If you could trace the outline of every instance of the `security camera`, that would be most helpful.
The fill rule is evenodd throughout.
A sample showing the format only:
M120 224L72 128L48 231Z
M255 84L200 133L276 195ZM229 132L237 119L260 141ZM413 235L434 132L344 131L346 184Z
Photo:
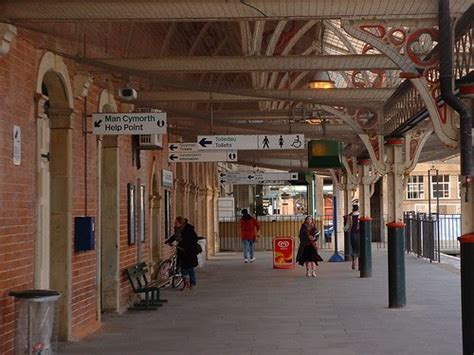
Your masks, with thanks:
M137 99L137 92L135 89L126 87L128 88L122 88L118 89L118 97L124 100L133 100Z

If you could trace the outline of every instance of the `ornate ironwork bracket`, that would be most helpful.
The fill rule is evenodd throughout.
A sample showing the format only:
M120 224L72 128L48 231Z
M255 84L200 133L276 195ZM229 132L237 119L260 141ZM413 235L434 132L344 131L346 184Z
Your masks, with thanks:
M343 172L342 170L329 169L329 172L332 178L334 189L340 190L344 190L344 184L342 180Z
M390 58L402 71L401 77L409 79L420 95L432 120L435 133L447 146L456 147L458 143L458 131L454 124L453 115L448 114L449 109L439 109L436 100L439 95L439 62L437 53L430 52L426 54L424 50L425 43L436 42L438 37L438 30L434 28L423 28L389 27L383 23L365 21L345 20L341 23L345 31L356 38L366 43L365 49L370 48L376 49Z
M83 98L86 96L93 81L93 76L88 73L84 73L80 72L82 73L76 73L74 76L74 96L77 98Z
M10 49L10 46L13 39L17 34L17 30L16 27L10 24L2 23L0 23L0 57L2 57L6 56Z
M384 137L381 135L374 135L370 136L366 134L359 134L360 139L362 140L368 152L371 159L372 164L377 173L383 176L386 172L386 167L384 161Z
M423 130L421 129L415 129L408 132L405 136L405 160L404 169L406 175L412 172L419 160L420 155L423 148L428 139L433 132L433 128Z
M359 185L360 181L360 177L358 173L358 165L353 163L356 162L356 158L354 158L348 159L344 157L343 156L342 161L345 171L347 178L347 184L356 185L354 186Z

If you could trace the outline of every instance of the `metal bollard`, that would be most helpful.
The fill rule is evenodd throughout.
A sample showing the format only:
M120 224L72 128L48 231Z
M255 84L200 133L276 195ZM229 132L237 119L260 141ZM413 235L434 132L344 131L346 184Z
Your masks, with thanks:
M404 232L405 223L400 222L392 222L387 224L388 230L388 267L389 289L389 308L400 308L406 306L406 282L405 277Z
M350 261L351 259L352 250L350 242L350 231L344 231L344 260L346 261Z
M372 228L371 226L372 222L372 218L368 217L362 217L359 219L360 227L360 277L365 278L372 277L372 255L371 251L372 237Z
M470 233L458 238L461 246L460 253L461 251L461 292L462 314L462 325L463 347L463 355L470 355L474 354L474 302L473 304L474 296L474 233Z

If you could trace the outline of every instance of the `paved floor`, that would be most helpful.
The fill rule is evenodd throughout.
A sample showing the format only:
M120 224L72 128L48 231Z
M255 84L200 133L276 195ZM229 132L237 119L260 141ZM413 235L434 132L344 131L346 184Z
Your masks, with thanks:
M374 250L373 277L369 279L360 279L357 272L351 271L349 263L322 263L318 278L306 278L301 267L291 270L272 270L270 253L259 253L254 264L243 264L238 254L220 255L198 270L199 283L197 290L182 292L167 289L164 293L170 302L158 311L132 312L119 316L107 317L102 330L81 342L62 345L60 353L67 354L327 354L341 355L352 354L461 354L460 288L459 271L448 265L438 266L412 256L406 258L408 307L396 311L387 308L387 252Z

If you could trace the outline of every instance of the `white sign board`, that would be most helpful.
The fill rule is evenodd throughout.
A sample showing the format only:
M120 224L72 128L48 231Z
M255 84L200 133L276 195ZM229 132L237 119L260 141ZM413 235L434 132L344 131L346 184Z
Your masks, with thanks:
M226 172L224 173L219 173L218 178L219 182L223 184L245 185L258 184L266 184L270 183L279 184L284 183L288 181L293 181L298 180L298 173L265 173L243 172Z
M199 136L197 141L199 150L278 150L301 149L305 149L304 138L304 134L290 134L286 135L236 135L214 136Z
M169 187L169 188L173 187L173 172L168 170L164 170L166 169L162 170L162 183L163 187Z
M18 126L14 125L13 128L13 164L16 165L20 165L21 163L21 128Z
M232 162L236 162L238 158L237 151L196 151L194 152L186 152L176 153L170 152L168 156L168 161L171 162Z
M168 148L170 153L194 152L198 151L198 143L192 142L187 142L185 143L170 143L168 144Z
M100 135L140 135L167 134L167 122L166 113L161 112L159 113L99 113L93 114L93 133Z
M231 218L235 217L235 201L233 197L229 198L230 197L222 198L222 197L217 199L218 218Z

